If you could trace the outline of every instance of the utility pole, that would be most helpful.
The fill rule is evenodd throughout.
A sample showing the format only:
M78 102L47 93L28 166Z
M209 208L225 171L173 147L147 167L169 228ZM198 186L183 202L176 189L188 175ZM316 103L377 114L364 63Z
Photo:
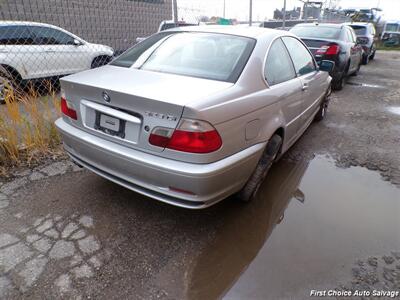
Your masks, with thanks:
M178 22L178 13L177 0L172 0L173 16L174 23L177 24Z
M250 0L249 7L249 26L252 26L252 14L253 8L252 10L253 2L254 1Z
M226 16L226 0L223 0L223 17L225 20Z
M285 29L286 17L286 0L284 0L283 15L283 20L282 25L283 29Z

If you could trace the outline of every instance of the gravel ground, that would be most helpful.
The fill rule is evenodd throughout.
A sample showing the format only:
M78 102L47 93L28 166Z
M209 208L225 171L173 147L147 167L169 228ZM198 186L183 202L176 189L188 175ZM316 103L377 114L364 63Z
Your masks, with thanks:
M228 241L221 244L230 246L225 257L249 257L242 266L233 266L241 260L234 259L228 264L213 263L221 280L213 283L228 281L217 288L219 298L231 288L263 246L269 243L268 236L276 231L273 226L282 222L285 210L292 198L292 193L282 205L282 200L259 207L260 200L245 207L231 199L204 211L189 211L169 206L136 194L78 168L69 162L64 160L44 164L33 169L14 170L12 180L0 182L0 298L21 299L72 299L91 298L114 299L130 298L143 299L168 299L201 298L193 291L194 283L212 286L212 281L204 281L208 276L193 278L193 274L204 257L218 240ZM339 169L347 169L353 166L361 167L379 175L375 181L384 180L390 195L399 191L395 186L400 186L400 114L396 114L396 107L400 107L400 52L378 52L375 60L363 68L359 76L350 78L344 90L333 94L327 118L323 122L313 124L272 172L272 177L286 164L305 164L299 180L292 185L295 191L309 163L317 155L329 156ZM373 289L400 290L400 249L385 249L380 252L366 253L360 249L358 258L344 264L342 279L328 283L340 289ZM247 229L243 221L265 228L256 243L239 232ZM276 295L290 290L290 283L284 287L274 287ZM295 198L304 203L304 195L296 190ZM322 273L314 272L308 276L317 281ZM298 290L293 289L290 297L301 298ZM390 240L394 246L400 239L392 235ZM255 211L263 213L253 222ZM291 260L284 260L281 265L290 266ZM392 220L391 230L400 223ZM231 280L227 274L236 267ZM285 174L276 175L283 180L289 176ZM392 210L399 212L399 206L394 205ZM344 251L353 245L343 245ZM217 296L210 293L208 299ZM290 213L284 218L290 220ZM208 269L201 271L208 275ZM275 203L280 203L277 211ZM294 264L297 258L293 255Z
M291 150L287 157L297 159L311 156L317 153L328 153L336 159L338 165L343 167L360 166L373 170L378 170L385 180L389 180L395 184L400 185L400 110L400 52L380 52L376 59L367 66L362 68L362 72L356 77L350 77L347 85L343 90L332 95L331 102L326 120L321 124L313 124L306 133ZM398 108L398 115L389 110Z

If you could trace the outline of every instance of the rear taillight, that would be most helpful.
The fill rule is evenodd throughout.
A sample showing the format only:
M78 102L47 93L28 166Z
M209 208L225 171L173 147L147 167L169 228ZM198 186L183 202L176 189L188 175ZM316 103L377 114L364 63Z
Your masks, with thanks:
M208 122L195 120L182 119L175 130L167 128L159 127L154 128L150 135L149 140L150 144L156 146L175 150L184 152L195 153L209 153L218 150L222 145L222 141L220 136L216 129L210 124Z
M315 54L318 55L335 55L339 53L340 51L340 46L336 44L331 44L333 45L325 45L318 49Z
M75 109L73 108L72 104L70 104L62 95L61 100L61 110L63 114L75 120L77 120L77 113Z

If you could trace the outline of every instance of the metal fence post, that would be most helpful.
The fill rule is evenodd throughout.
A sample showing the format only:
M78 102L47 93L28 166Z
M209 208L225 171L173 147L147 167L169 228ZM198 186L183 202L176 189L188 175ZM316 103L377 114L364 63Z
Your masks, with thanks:
M173 13L173 17L174 23L178 23L178 11L177 0L172 0Z
M286 0L284 0L283 14L283 18L282 25L283 29L285 29L286 17Z
M250 0L249 7L249 26L252 26L252 8L253 2L254 1Z

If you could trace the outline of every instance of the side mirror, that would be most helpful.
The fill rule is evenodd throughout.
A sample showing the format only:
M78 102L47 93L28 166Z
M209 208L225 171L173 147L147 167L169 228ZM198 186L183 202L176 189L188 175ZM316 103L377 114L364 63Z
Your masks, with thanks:
M328 60L322 60L319 66L319 70L324 71L329 73L332 72L335 66L335 62Z
M73 41L73 45L77 46L81 46L82 44L78 39L74 39Z

